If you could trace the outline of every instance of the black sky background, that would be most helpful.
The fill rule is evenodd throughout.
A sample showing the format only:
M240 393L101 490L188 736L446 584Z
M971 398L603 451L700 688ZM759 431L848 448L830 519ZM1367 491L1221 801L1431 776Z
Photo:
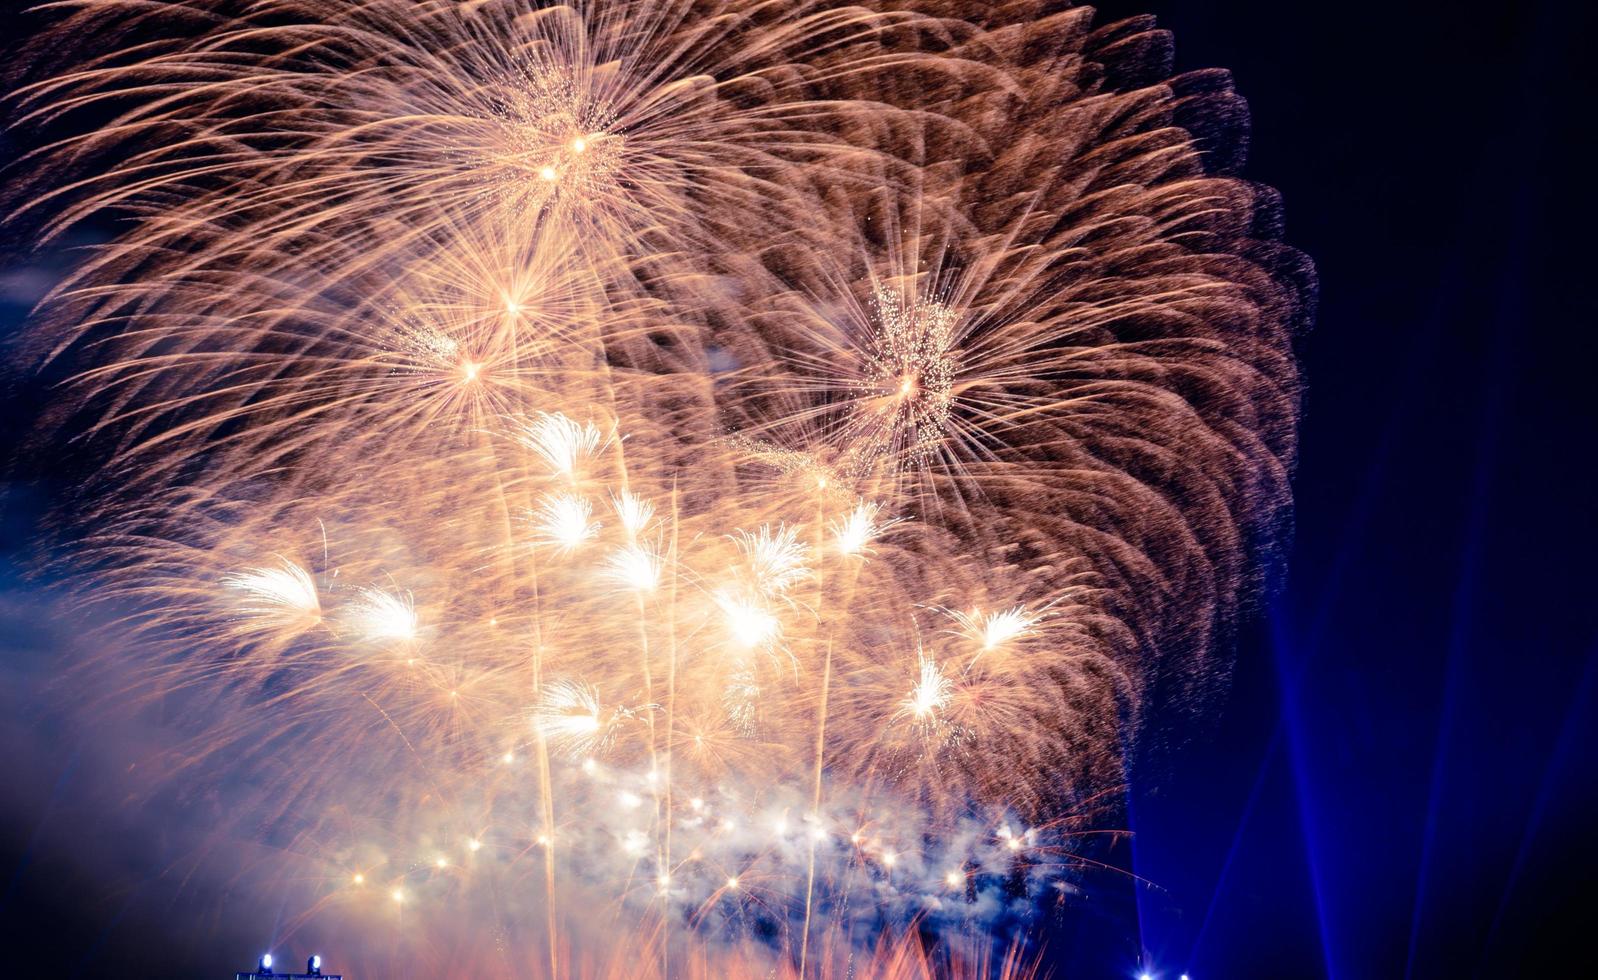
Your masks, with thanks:
M1598 445L1594 174L1583 145L1594 122L1594 14L1575 5L1219 1L1135 3L1100 4L1105 17L1151 12L1176 35L1178 69L1229 67L1253 109L1253 138L1245 175L1281 190L1290 242L1315 258L1322 283L1316 328L1299 343L1307 390L1297 481L1297 525L1283 582L1240 637L1233 687L1210 723L1131 788L1132 869L1159 887L1104 886L1105 915L1059 923L1051 945L1064 976L1247 977L1499 977L1587 971L1598 791L1598 584L1593 452ZM221 977L249 964L274 926L203 930L158 899L164 883L128 888L117 861L122 824L72 808L83 784L104 777L76 732L31 729L18 675L47 661L70 627L16 584L15 568L28 560L38 516L62 482L48 457L17 458L0 505L0 704L12 722L0 725L0 970L58 970L61 975ZM0 332L11 335L37 288L61 269L0 230ZM11 457L40 392L7 378L0 455ZM29 22L0 8L0 43L21 40Z

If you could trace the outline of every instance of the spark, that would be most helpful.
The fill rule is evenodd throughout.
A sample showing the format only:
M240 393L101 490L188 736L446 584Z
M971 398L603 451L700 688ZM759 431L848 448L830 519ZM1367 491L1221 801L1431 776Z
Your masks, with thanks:
M350 623L362 638L371 641L410 641L418 637L419 621L411 594L377 588L364 588L359 590L358 595L350 610Z
M585 498L576 494L564 492L545 496L533 517L536 539L555 545L562 551L569 551L596 537L601 527L599 523L592 521L592 504Z
M608 579L625 588L644 593L653 591L657 586L661 573L660 557L647 547L634 544L614 550L606 559L603 573Z
M839 554L847 556L861 556L870 554L870 545L903 520L894 518L883 520L877 518L881 507L874 503L861 501L841 520L832 524L836 550Z
M653 515L654 507L651 502L628 491L622 491L612 497L613 507L621 524L628 534L635 536L645 530Z
M749 649L765 646L776 640L781 631L780 623L774 614L759 600L739 594L723 591L716 594L715 601L722 611L728 632L741 647Z
M934 661L923 656L919 661L919 675L908 696L900 702L900 714L910 716L919 721L925 722L934 719L939 712L947 707L952 699L953 685Z
M568 477L573 476L582 465L600 452L609 441L594 423L580 423L563 414L539 412L532 419L518 423L518 433L520 441L546 463L553 472Z
M950 613L957 625L959 632L979 644L982 651L991 651L1014 641L1036 635L1038 625L1045 617L1045 613L1029 610L1026 606L1018 605L1003 610L985 613L977 610L967 613L955 611Z
M955 383L959 368L957 352L953 348L957 311L943 302L923 297L906 300L895 288L879 283L872 292L877 331L865 352L866 374L860 383L867 397L879 392L891 395L890 402L879 409L880 423L861 422L863 434L876 440L883 448L913 461L938 452L949 434Z
M244 595L242 604L245 611L265 619L315 619L321 616L321 606L315 581L305 569L288 559L279 557L277 565L250 568L224 576L223 585Z
M774 527L763 523L754 533L739 530L733 537L745 561L755 589L768 598L780 597L813 574L808 566L809 549L798 540L799 528L785 525Z
M560 750L574 757L595 751L605 743L607 725L602 718L598 691L591 686L577 681L559 680L546 686L533 712L532 721L534 728ZM585 761L585 769L592 763L592 759Z

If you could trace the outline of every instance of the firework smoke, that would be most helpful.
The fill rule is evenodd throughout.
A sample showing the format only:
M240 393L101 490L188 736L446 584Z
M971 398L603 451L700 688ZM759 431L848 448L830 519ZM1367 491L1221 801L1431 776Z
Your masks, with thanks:
M17 216L45 221L45 240L93 217L124 222L41 307L35 337L40 359L74 379L44 437L79 453L91 474L73 508L75 593L138 652L74 669L127 671L185 740L181 781L248 779L256 792L229 808L236 835L281 849L280 889L315 915L353 923L375 962L469 964L496 974L605 972L589 951L601 931L663 970L762 953L802 974L826 973L875 947L881 972L951 969L878 941L900 930L972 930L1001 949L1042 895L1059 894L1091 859L1076 839L1112 807L1151 690L1190 702L1224 673L1226 634L1285 516L1298 396L1290 339L1306 316L1307 264L1279 243L1273 193L1233 178L1245 113L1219 71L1169 78L1169 39L1145 19L1095 27L1091 10L1044 3L577 2L414 0L86 1L63 6L54 37L111 39L13 96L19 124L69 133L27 160Z

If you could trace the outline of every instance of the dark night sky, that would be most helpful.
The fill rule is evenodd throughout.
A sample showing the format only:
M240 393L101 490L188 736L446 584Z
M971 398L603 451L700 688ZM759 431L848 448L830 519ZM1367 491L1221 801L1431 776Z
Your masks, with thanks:
M1593 502L1598 304L1591 289L1594 221L1590 157L1577 150L1594 116L1591 86L1576 65L1594 36L1593 14L1538 4L1397 3L1362 5L1247 0L1141 3L1102 4L1106 14L1154 13L1176 36L1179 68L1230 67L1253 109L1254 135L1246 175L1284 193L1290 242L1316 259L1322 284L1317 326L1299 345L1308 387L1296 488L1297 526L1284 581L1241 636L1233 687L1208 726L1133 786L1134 870L1160 887L1135 893L1147 965L1163 978L1529 976L1534 964L1581 969L1589 927L1580 907L1594 877L1598 671L1598 523ZM226 976L255 952L247 937L195 942L187 923L136 888L105 889L95 862L116 859L115 839L64 847L59 829L76 784L96 777L68 731L44 733L0 724L0 965L61 967L68 976L151 975L171 949L173 976ZM39 661L56 627L0 565L0 709L23 697L11 668ZM14 566L27 554L31 523L52 489L49 461L23 460L5 503L0 560ZM1054 946L1073 976L1097 976L1108 962L1134 967L1138 944L1118 932L1063 929ZM0 241L0 331L14 329L37 260ZM15 15L0 20L0 38L22 32Z

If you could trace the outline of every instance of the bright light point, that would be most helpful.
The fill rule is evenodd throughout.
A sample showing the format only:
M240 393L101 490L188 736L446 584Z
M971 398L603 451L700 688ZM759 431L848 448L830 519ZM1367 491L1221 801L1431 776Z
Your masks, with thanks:
M642 593L652 592L657 586L661 569L660 558L645 546L633 545L615 550L607 557L603 571L604 576L609 580L623 587Z
M798 528L779 523L776 527L764 523L753 533L740 530L733 538L744 558L758 593L767 598L779 597L796 585L810 578L812 573L806 564L809 558L809 549L800 541Z
M587 148L587 141L582 137L576 137L570 142L570 147L573 152L579 154L583 153Z
M690 806L697 811L703 809L704 803L701 798L695 797L690 800Z
M897 858L896 853L889 851L882 854L882 863L888 867L892 867L896 864Z
M941 709L947 706L952 699L953 685L943 674L936 663L923 657L919 665L919 678L908 696L900 702L900 715L908 714L921 721L928 721Z
M1008 848L1013 851L1019 851L1023 845L1021 839L1012 837L1007 842Z
M539 845L537 846L545 847L549 846L551 839L547 834L541 834L536 837L535 842Z
M965 881L964 875L959 871L951 870L945 876L946 883L949 887L954 888L962 886Z
M622 791L618 796L618 802L623 806L629 809L638 807L642 801L638 795L629 791Z
M631 534L637 534L647 526L653 514L654 507L652 503L629 492L624 491L613 497L613 506L624 528Z
M556 170L553 166L545 166L539 170L539 175L544 181L552 182L558 179L558 174Z
M780 631L780 624L774 615L756 601L722 592L716 595L716 601L724 613L727 629L738 644L746 648L752 648L764 645L774 639Z
M473 852L479 851L482 847L482 842L474 838L469 840L467 845L469 850Z
M263 970L271 970L273 963L273 958L272 954L268 953L262 955L260 959L260 965Z
M662 873L657 877L657 881L660 887L665 888L670 884L670 875Z
M312 970L318 970L321 968L322 962L320 955L314 955L310 958L309 965Z
M1183 973L1185 974L1181 974L1179 980L1190 980L1189 974Z
M519 424L518 439L523 445L532 450L557 474L570 476L582 461L597 454L609 441L593 423L580 423L562 414L539 412L530 420Z
M502 757L503 764L509 765L514 763L515 759L513 752L506 751Z
M353 883L357 885L364 884L365 879L363 874L359 873L353 874Z
M435 866L441 869L447 867L448 863L447 859L441 856L435 860Z
M307 620L318 617L321 611L316 585L308 571L286 559L280 558L277 567L266 566L248 569L222 578L223 585L243 594L246 611L281 622L303 618Z
M729 877L726 883L726 887L730 890L737 890L739 887L739 879L736 877Z
M396 903L401 903L405 900L405 895L403 891L399 889L394 889L391 893L392 900Z
M985 614L977 610L967 613L951 613L963 633L979 643L983 651L992 650L1013 640L1033 635L1037 632L1035 627L1045 617L1044 613L1029 611L1025 606L1017 605L1005 610Z
M878 505L861 500L842 520L831 525L838 552L843 555L850 556L869 554L871 543L897 524L902 523L900 519L877 520Z
M1152 975L1146 972L1140 975L1139 980L1153 980Z
M464 381L469 383L477 380L481 370L481 366L475 362L467 360L462 362L461 367Z
M351 618L356 629L368 640L385 640L406 641L416 639L419 623L410 595L373 588L360 590L359 597L352 606Z
M901 398L907 398L913 396L916 391L916 384L913 377L906 375L901 380L898 393Z
M588 500L575 494L564 493L547 496L534 516L538 539L553 544L563 551L571 551L595 536L600 528L599 524L591 521L592 507Z
M558 681L547 685L532 718L535 729L552 742L573 755L594 750L603 742L607 734L601 713L597 690L588 685L573 681ZM584 772L593 773L592 760L583 763Z
M513 315L518 314L521 310L521 305L512 299L507 298L504 305L507 313Z

